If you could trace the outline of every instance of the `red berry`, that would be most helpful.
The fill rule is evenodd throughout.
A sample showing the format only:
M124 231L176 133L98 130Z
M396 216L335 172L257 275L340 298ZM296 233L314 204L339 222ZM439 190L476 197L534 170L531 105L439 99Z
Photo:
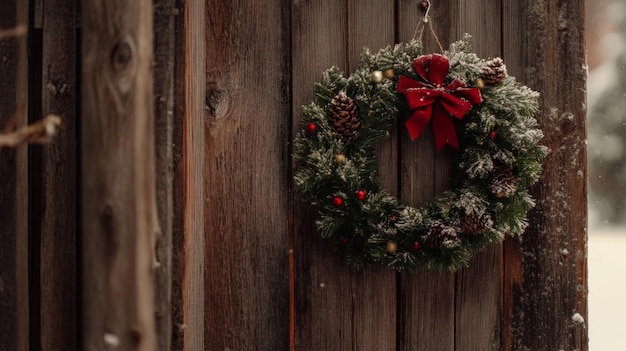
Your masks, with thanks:
M308 123L305 127L305 130L307 134L311 135L317 132L317 126L316 124L311 122L312 123Z
M359 190L356 192L356 196L359 201L361 201L365 200L366 196L366 192L363 190Z
M497 134L497 132L495 131L490 131L489 135L490 139L494 140L496 138Z
M427 1L421 1L420 4L420 8L424 11L426 11L427 10L429 6L429 2Z
M342 237L341 240L341 241L343 244L347 244L349 241L350 240L346 237Z
M420 245L419 242L414 242L413 245L413 250L417 251L418 250L420 249Z
M343 204L344 200L340 197L337 196L332 199L332 204L336 207L341 207Z
M391 214L389 220L390 218L390 222L392 223L396 223L398 219L398 218L397 214L393 213L395 214Z

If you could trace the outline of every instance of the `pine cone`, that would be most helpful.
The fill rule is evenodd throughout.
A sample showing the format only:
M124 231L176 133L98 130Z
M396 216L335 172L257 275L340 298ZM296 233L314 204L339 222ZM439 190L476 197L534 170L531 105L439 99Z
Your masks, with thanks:
M424 243L425 247L430 249L437 248L454 248L460 246L461 242L456 230L453 227L445 225L442 221L437 220L432 222L428 231L424 239Z
M358 130L361 124L358 114L357 107L352 98L348 97L345 92L342 91L332 99L328 113L328 117L337 137L345 143L353 141L356 137L358 133Z
M504 80L507 75L507 71L506 66L501 58L497 57L487 62L487 66L482 72L481 77L486 85L495 85L499 84Z
M488 187L492 194L499 198L511 196L516 190L517 184L515 177L513 176L512 169L508 167L504 166L497 166L494 171L489 182Z
M460 226L463 234L470 235L475 235L484 232L488 230L493 226L493 222L490 215L486 214L481 216L474 214L466 215L461 217Z

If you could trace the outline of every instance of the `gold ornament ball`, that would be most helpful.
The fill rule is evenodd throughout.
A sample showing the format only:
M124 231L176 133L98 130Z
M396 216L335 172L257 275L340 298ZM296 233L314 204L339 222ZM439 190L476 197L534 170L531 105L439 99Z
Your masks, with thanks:
M338 154L335 156L335 160L336 164L341 164L345 162L346 160L346 159L345 155L341 154Z
M394 78L395 74L395 72L393 68L390 68L383 71L383 76L388 79L390 79Z
M389 253L393 253L397 251L398 247L397 243L393 241L389 241L386 246L386 251Z
M383 80L384 76L382 71L378 70L377 70L373 72L371 78L374 83L381 83Z
M506 197L506 196L505 192L499 191L501 192L497 192L494 194L496 197L497 198L502 198Z
M476 86L480 89L483 89L486 85L483 79L481 78L477 78L475 82Z

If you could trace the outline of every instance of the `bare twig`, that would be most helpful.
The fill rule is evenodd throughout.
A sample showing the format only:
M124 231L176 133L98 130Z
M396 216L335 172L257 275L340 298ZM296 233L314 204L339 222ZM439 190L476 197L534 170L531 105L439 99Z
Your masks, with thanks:
M39 121L27 126L25 126L13 132L0 134L0 150L4 147L15 147L25 143L46 143L52 140L58 129L61 125L61 117L52 114Z
M24 25L19 25L15 27L10 29L0 29L0 40L6 39L12 37L16 37L24 35L27 33L27 27Z
M24 106L19 106L17 109L8 121L4 129L0 131L0 135L9 133L15 130L19 119L23 116L24 112Z
M18 120L22 117L24 109L20 107L9 120L3 131L0 131L0 150L4 147L15 147L24 143L42 143L50 141L56 133L56 131L61 124L61 120L59 116L54 115L50 115L42 120L25 127L15 130ZM10 29L0 29L0 41L9 38L22 36L27 33L27 26L23 25L19 25Z

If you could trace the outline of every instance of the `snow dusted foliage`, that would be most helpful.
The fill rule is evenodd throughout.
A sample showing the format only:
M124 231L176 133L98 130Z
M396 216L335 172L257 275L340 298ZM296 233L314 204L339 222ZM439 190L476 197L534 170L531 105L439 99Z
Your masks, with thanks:
M426 207L415 208L401 204L397 199L380 189L374 147L377 142L387 137L394 123L403 123L409 113L405 98L396 89L400 75L415 80L420 80L414 69L414 62L422 53L421 43L416 41L387 47L374 54L365 48L362 54L360 66L346 78L336 66L323 73L321 81L314 86L315 100L303 108L301 131L294 141L294 157L297 169L293 179L304 200L316 211L315 223L319 234L345 253L349 264L362 269L370 264L381 264L396 270L455 270L466 265L471 257L491 244L500 242L506 234L521 235L528 224L525 214L535 203L526 190L540 178L542 161L548 149L538 144L543 136L533 116L538 107L538 93L521 85L512 77L503 75L502 80L482 84L481 80L489 66L489 61L481 58L471 51L471 37L465 36L462 40L453 44L445 54L450 65L445 82L458 81L465 87L480 91L482 103L472 104L471 109L463 118L454 120L459 140L460 161L456 176L457 182L452 189L437 195ZM348 142L341 141L329 120L329 110L334 97L345 95L352 99L358 110L359 128L355 137ZM374 73L386 72L383 79L372 79ZM506 192L493 191L500 188L512 189Z

